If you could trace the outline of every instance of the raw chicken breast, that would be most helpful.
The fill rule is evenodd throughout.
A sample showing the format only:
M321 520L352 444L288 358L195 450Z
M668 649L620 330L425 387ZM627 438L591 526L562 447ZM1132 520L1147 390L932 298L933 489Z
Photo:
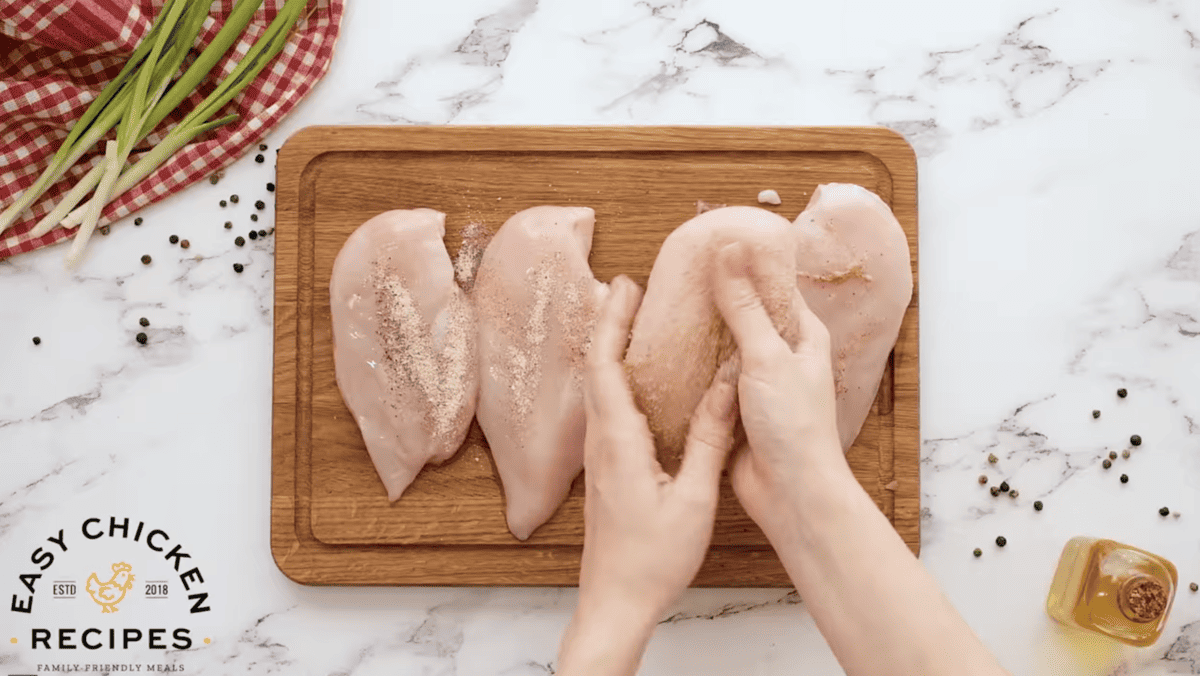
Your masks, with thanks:
M793 228L796 245L797 285L811 310L822 320L830 332L837 397L838 430L843 448L849 450L868 415L912 295L913 282L907 236L887 205L877 195L855 184L828 184L817 187L805 211L796 218Z
M760 259L762 276L755 283L775 326L792 346L796 339L796 271L792 224L772 212L755 207L734 206L705 211L674 230L664 242L652 268L643 302L635 319L625 361L635 399L657 441L660 461L665 471L673 474L679 465L690 419L720 366L735 354L737 347L715 305L709 283L717 250L740 240Z
M440 463L452 457L463 442L474 413L479 387L474 310L454 279L454 269L443 242L445 214L429 209L388 211L369 220L350 235L334 262L330 286L336 376L343 398L359 426L370 456L391 500L396 501L426 463Z
M482 385L477 417L491 450L505 492L507 524L515 537L524 540L556 511L582 467L585 423L582 388L583 367L598 307L608 287L594 279L588 261L595 219L593 209L542 206L517 213L500 228L487 247L475 278L472 296L479 313L479 351Z

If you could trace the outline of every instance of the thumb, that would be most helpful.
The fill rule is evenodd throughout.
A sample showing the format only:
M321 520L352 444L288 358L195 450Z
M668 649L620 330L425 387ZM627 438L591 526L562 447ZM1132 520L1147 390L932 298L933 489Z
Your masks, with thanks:
M735 338L747 366L767 363L782 350L791 351L775 328L754 285L752 273L753 262L751 252L739 241L719 249L713 269L712 289L715 303L726 324Z
M733 431L737 416L737 391L735 386L724 377L714 381L702 399L690 423L682 464L676 479L677 485L715 504L720 476L728 454L733 444Z

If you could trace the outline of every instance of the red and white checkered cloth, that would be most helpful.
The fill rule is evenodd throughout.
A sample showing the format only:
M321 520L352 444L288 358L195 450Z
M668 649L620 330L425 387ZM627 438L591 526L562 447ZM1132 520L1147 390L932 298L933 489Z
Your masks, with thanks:
M39 177L68 133L106 83L116 75L158 15L165 0L0 0L0 211ZM344 0L310 0L305 16L298 21L286 46L269 66L213 118L238 113L238 120L197 138L140 183L111 202L103 211L100 225L119 219L218 171L244 154L284 118L328 70L344 10ZM73 235L75 231L56 228L38 239L27 233L88 170L104 158L103 140L0 236L0 259L46 246ZM190 97L131 154L129 162L162 139L162 131L178 122L228 75L284 4L284 0L265 0L239 41ZM211 42L235 4L235 0L215 0L193 51L195 55Z

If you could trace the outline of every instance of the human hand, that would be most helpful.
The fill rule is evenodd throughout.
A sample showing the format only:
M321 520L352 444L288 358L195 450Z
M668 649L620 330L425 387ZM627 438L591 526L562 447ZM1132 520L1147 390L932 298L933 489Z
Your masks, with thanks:
M609 639L625 635L625 628L641 627L645 638L659 618L690 583L700 568L712 535L720 476L730 449L736 414L736 390L731 382L715 382L703 398L691 422L681 467L675 479L664 472L657 461L654 441L644 415L637 411L622 363L633 319L641 299L641 290L624 276L615 278L594 329L588 360L585 390L587 425L585 440L585 531L579 588L579 607L563 645L563 664L571 664L580 634L589 632L599 624L609 625L599 631ZM644 642L637 648L634 669Z
M760 275L750 251L738 242L719 249L713 271L712 287L716 305L739 346L741 369L738 385L741 418L749 447L739 452L731 468L731 484L749 515L766 530L785 515L779 508L807 479L846 469L836 426L835 392L828 331L796 290L792 301L799 325L794 328L799 341L793 350L780 335L770 318L754 285Z

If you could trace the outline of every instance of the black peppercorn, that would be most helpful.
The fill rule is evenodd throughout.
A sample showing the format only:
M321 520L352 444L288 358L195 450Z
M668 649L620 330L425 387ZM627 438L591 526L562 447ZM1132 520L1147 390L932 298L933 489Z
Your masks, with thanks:
M226 200L222 200L219 202L219 206L223 208L227 206L227 204Z
M264 162L265 160L264 156L261 154L257 154L255 157L255 162L260 164Z
M985 485L988 483L988 479L986 475L980 475L978 479L978 481L981 485Z
M1170 512L1169 508L1164 506L1165 507L1160 508L1159 513L1160 515L1164 517L1169 516Z
M180 242L180 246L184 249L188 249L190 246L190 244L189 240L185 239Z
M238 247L244 246L245 242L245 239L241 236L237 236L234 241L235 245L240 246Z
M256 209L261 210L265 209L265 202L261 200L257 200L255 204Z
M1131 445L1136 446L1140 446L1142 442L1140 435L1135 434L1130 437L1130 441Z
M275 184L270 182L269 181L266 185L267 190L270 192L274 192L275 190Z
M975 548L973 552L974 556L977 558L982 556L982 550L979 548Z
M1126 449L1122 451L1122 457L1125 459L1129 459L1131 454L1129 449Z
M1092 412L1092 416L1095 420L1099 418L1101 414L1100 410L1093 410Z
M224 224L224 228L227 229L231 229L233 225L231 221L226 221Z
M1035 501L1033 504L1035 511L1042 511L1043 507L1043 503L1040 501Z
M34 345L39 345L41 344L41 340L39 336L35 336L31 339Z
M136 336L136 339L139 344L145 344L148 342L148 338L147 334L143 332L139 332Z
M256 240L258 236L256 231L252 230L248 233L249 239L254 240Z
M134 219L134 225L136 226L140 226L144 221L142 217L138 217Z
M1123 398L1127 397L1128 392L1125 388L1121 388L1117 390L1117 393L1118 397Z
M998 462L998 457L994 454L989 454L988 458L988 462L994 464Z
M218 176L214 174L209 179L211 184L215 185L219 182L219 178Z
M143 327L148 327L150 323L147 317L141 317L139 320L139 324Z
M1015 498L1019 497L1019 491L1015 489L1012 490L1008 492L1010 497L1015 499Z
M240 199L238 195L234 194L235 195L231 195L229 199L231 203L236 204L238 203Z
M1109 460L1113 460L1117 459L1118 455L1115 451L1110 451L1109 456Z
M144 265L148 265L150 264L152 259L150 255L143 255L140 260Z
M1000 547L1004 547L1007 543L1007 539L1003 536L998 536L996 539L996 544Z
M1196 582L1192 582L1189 586L1189 589L1193 592L1195 592L1200 591L1200 586Z
M1112 464L1111 460L1107 459L1105 459L1102 464L1103 468L1107 469L1111 468Z
M259 221L258 220L258 215L256 214L251 214L250 217L251 220L255 222Z
M269 148L268 147L265 143L258 145L258 149L261 151L265 151Z
M999 488L1001 492L1008 492L1010 489L1009 484L1005 481L1004 481L1000 484Z
M1120 482L1124 484L1128 483L1129 479L1128 475L1123 473L1120 477Z
M243 272L244 266L240 263L234 263L233 268L236 273L240 273Z
M996 486L992 486L990 489L991 494L993 497L997 497L1000 493L1000 489Z
M261 238L265 238L268 234L266 230L261 228L258 232L259 237Z
M169 241L171 244L175 244L179 242L179 237L176 235L172 235L169 237Z

